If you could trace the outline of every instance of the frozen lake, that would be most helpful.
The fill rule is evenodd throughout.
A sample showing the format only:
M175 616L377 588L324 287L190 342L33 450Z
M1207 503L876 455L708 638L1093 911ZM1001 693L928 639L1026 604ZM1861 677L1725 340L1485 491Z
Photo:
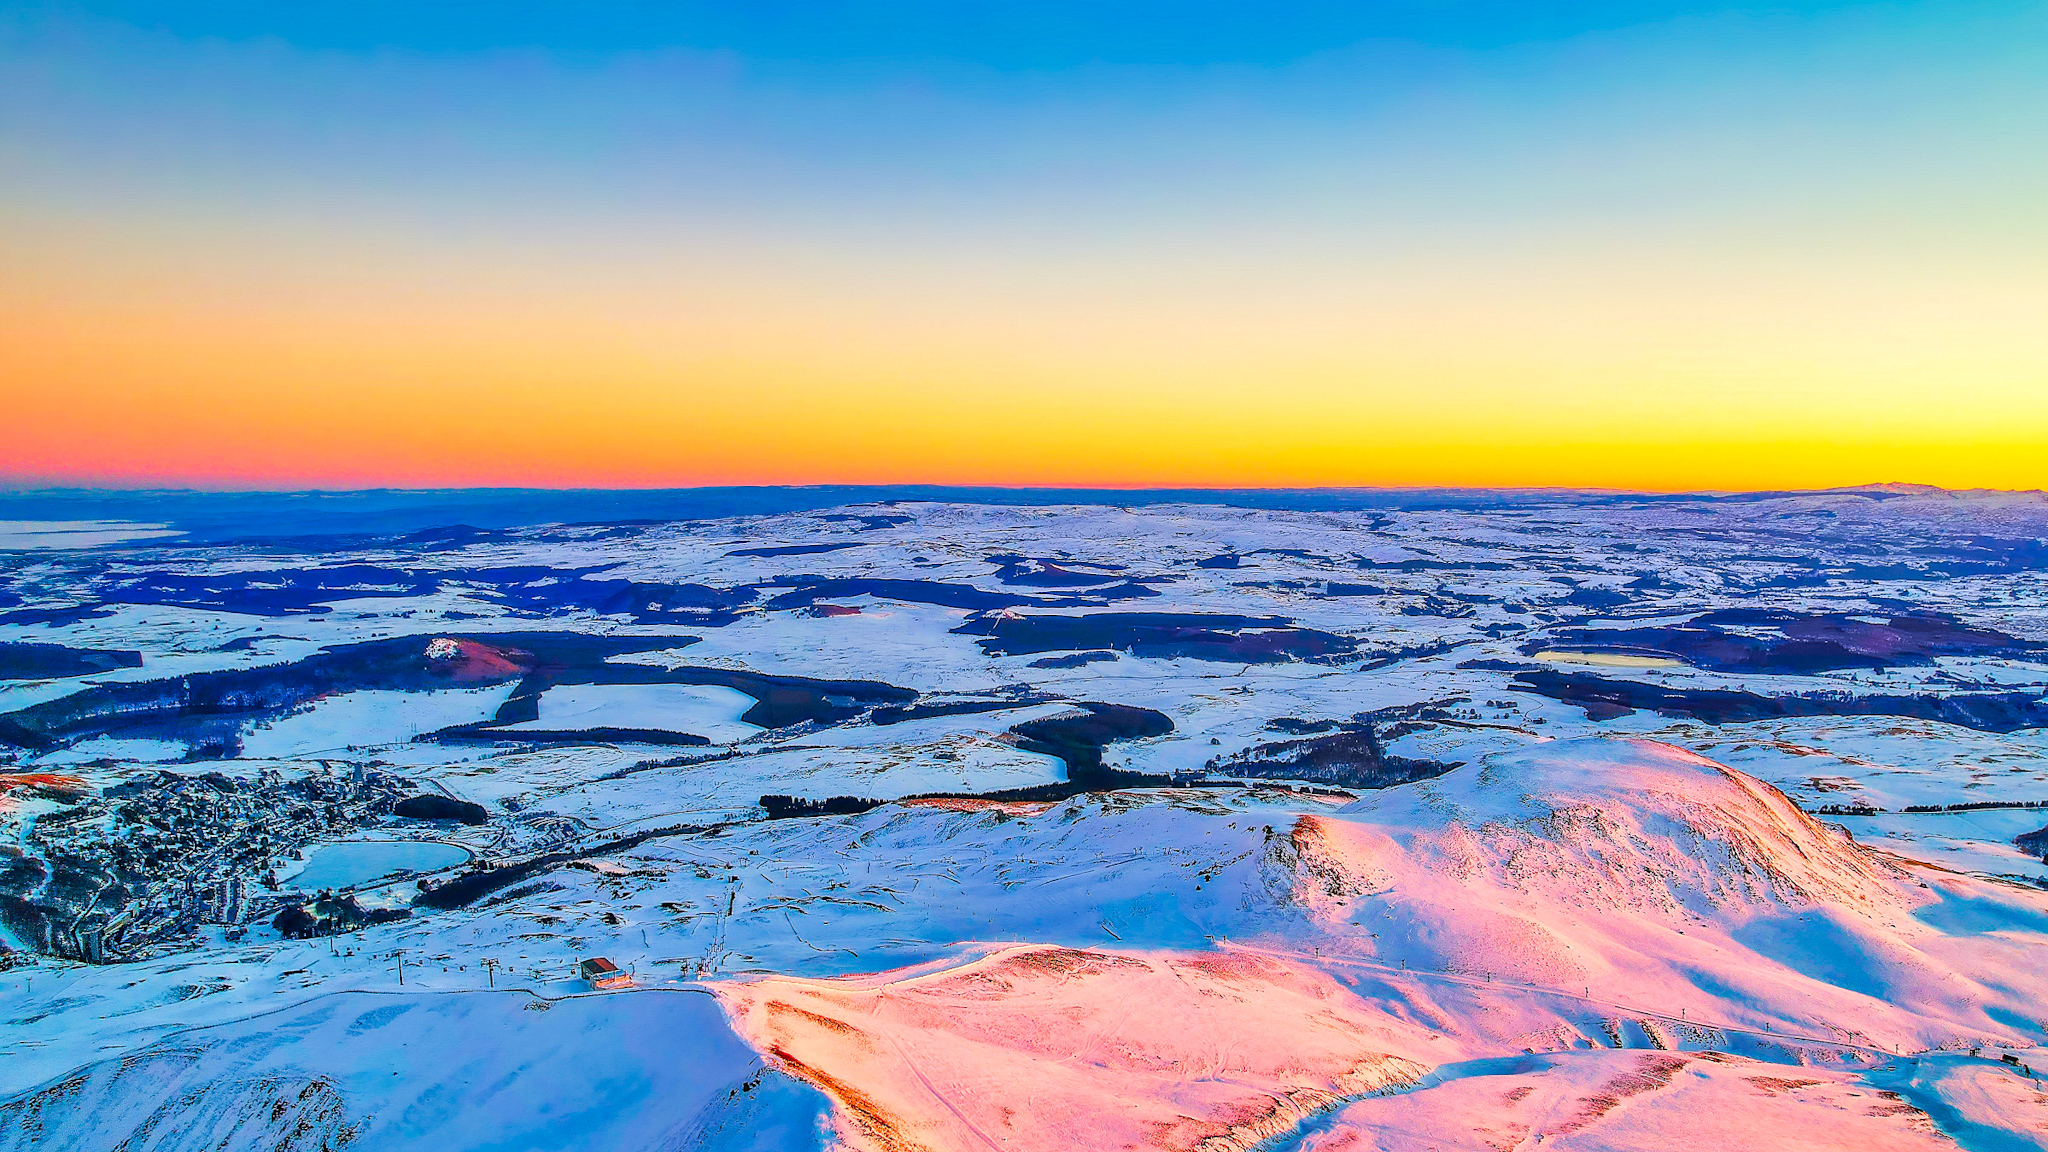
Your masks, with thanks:
M471 857L471 853L456 845L427 841L354 841L327 844L314 849L300 872L283 880L286 886L310 890L348 887L365 883L400 870L431 872L459 865Z

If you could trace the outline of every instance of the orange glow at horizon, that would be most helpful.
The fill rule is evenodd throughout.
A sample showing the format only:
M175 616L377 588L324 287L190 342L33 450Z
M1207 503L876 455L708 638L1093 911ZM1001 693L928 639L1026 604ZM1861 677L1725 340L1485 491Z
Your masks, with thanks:
M1068 487L1566 486L1655 490L1813 488L1886 481L2023 490L2048 485L2048 438L2038 421L1972 431L1973 420L1935 412L1918 427L1895 416L1838 421L1792 404L1776 418L1702 412L1689 395L1602 415L1574 402L1581 426L1485 382L1415 366L1358 367L1358 388L1191 379L1029 387L1027 371L931 370L927 378L768 359L651 366L628 355L577 360L490 357L460 368L379 363L359 349L326 358L303 348L132 347L120 355L22 355L12 339L8 375L34 374L39 384L10 398L8 481L57 484L259 487L677 487L719 484L904 483Z
M1660 490L1828 487L1890 481L2011 489L2048 487L2048 284L1926 267L1855 276L1727 265L1710 254L1583 254L1510 275L1483 259L1390 261L1369 269L1291 258L1204 278L1180 276L1150 251L1115 262L1118 278L1013 254L1000 277L929 257L921 264L868 251L751 265L729 254L702 266L601 254L584 265L509 272L499 262L432 274L433 251L351 257L340 242L269 269L215 259L199 283L160 240L112 254L59 245L0 273L0 364L9 439L0 483L262 487L666 487L717 484L906 483L1066 487L1570 486Z

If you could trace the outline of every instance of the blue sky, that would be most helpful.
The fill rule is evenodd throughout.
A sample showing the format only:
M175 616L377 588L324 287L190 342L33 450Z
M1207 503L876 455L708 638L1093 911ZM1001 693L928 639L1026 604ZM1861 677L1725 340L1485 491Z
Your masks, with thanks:
M952 427L993 424L959 396L1029 396L1056 437L1044 483L1121 483L1074 462L1102 455L1075 414L1108 398L1134 414L1185 407L1182 458L1149 457L1129 471L1168 484L1426 479L1424 462L1503 460L1501 439L1523 429L1531 478L1567 444L1715 443L1753 472L1790 442L1817 444L1831 476L1878 451L1935 461L1993 460L2000 482L2018 482L2048 423L2040 316L2048 282L2048 8L2036 2L1787 5L1102 3L276 4L11 4L0 16L0 292L50 445L33 468L90 479L98 458L135 456L153 424L107 433L128 412L178 414L292 447L237 472L287 472L324 434L302 411L240 425L262 391L357 395L346 380L389 380L392 428L474 406L463 380L521 378L546 409L546 381L665 413L662 435L762 441L761 428L707 411L746 389L777 428L849 389L927 414L925 431L888 434L817 473L761 450L670 475L656 440L615 448L646 481L787 479L979 482L1041 474L975 471L999 441L954 451ZM395 431L356 475L443 476ZM554 473L494 470L483 447L445 477L544 482ZM1415 397L1447 397L1456 421Z
M29 21L103 19L192 39L276 39L303 50L457 52L534 48L569 57L676 48L729 52L752 59L804 62L966 63L999 71L1054 71L1096 64L1277 66L1365 41L1401 41L1450 50L1480 50L1698 17L1798 18L1860 8L1904 29L1938 25L1953 8L1909 5L1629 3L1521 4L1497 2L1253 3L1074 0L1019 2L907 0L728 3L414 3L373 0L362 3L189 3L18 4L12 7Z

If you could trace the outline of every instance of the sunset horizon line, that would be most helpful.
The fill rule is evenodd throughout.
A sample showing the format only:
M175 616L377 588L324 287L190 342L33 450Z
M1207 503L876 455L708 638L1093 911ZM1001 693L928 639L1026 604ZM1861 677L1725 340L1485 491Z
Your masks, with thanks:
M516 484L214 485L187 482L134 484L90 483L28 483L0 480L0 497L77 494L131 496L158 495L335 495L469 493L639 493L740 491L913 490L956 492L1127 493L1138 494L1205 493L1356 493L1449 492L1557 493L1721 496L1858 494L1884 490L1916 490L1957 494L2048 495L2048 488L1957 486L1910 480L1882 480L1822 486L1768 485L1749 487L1674 487L1571 484L1423 483L1407 484L1188 484L980 483L933 481L833 481L676 484Z

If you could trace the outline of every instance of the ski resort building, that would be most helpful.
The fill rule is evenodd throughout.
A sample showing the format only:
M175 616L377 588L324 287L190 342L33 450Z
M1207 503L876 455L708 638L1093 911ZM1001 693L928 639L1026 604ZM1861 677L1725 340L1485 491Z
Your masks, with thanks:
M579 975L596 990L608 990L632 986L632 977L606 958L593 957L579 962Z

